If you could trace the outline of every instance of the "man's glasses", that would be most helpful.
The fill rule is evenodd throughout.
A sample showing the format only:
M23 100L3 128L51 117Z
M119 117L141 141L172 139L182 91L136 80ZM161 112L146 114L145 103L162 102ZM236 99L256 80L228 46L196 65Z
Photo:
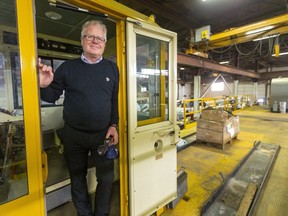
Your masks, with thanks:
M84 35L83 38L84 38L88 41L96 41L98 43L104 43L106 40L104 38L96 36L90 35Z

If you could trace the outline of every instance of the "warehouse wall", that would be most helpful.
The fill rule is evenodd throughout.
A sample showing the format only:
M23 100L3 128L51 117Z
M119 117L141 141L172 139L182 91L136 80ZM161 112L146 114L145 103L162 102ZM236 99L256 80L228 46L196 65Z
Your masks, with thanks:
M224 83L224 90L220 92L212 92L209 88L211 84L209 84L201 85L201 95L206 91L208 91L207 92L204 97L228 96L233 94L233 83L229 82L228 83L228 88ZM187 100L191 95L193 98L194 93L193 92L193 84L189 83L187 83L183 85L182 84L178 84L178 100L182 100L184 97L185 94ZM238 87L238 95L243 95L254 94L254 82L239 82ZM257 89L256 96L257 94L257 99L264 99L265 97L265 83L258 83L257 85Z

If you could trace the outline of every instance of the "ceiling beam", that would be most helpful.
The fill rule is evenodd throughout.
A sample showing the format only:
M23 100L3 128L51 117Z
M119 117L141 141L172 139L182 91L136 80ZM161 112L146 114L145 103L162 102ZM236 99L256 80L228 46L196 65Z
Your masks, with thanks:
M150 10L154 12L156 16L156 24L157 22L157 15L159 15L169 20L171 20L174 22L179 23L177 24L183 27L192 27L193 25L193 23L182 15L181 12L177 13L171 10L167 10L167 9L166 5L163 9L163 5L156 2L156 1L138 0L136 4L140 4ZM163 25L162 27L164 27Z
M197 43L191 45L197 45L201 50L205 50L213 48L218 48L228 46L234 44L238 44L246 42L251 41L258 38L275 34L284 34L288 32L288 13L283 15L278 16L268 19L257 22L247 25L230 29L210 36L209 41L205 41ZM249 31L260 29L268 26L273 26L272 29L251 34L245 35Z
M215 71L231 74L235 75L239 75L254 78L260 78L260 75L253 72L248 71L240 69L235 67L223 65L221 65L217 63L212 62L203 58L199 58L198 56L188 55L178 53L177 58L177 63L183 65L191 66L201 68L209 69Z
M88 9L88 10L100 12L104 14L108 14L114 18L125 19L128 17L138 20L151 23L151 24L155 24L151 19L150 21L149 17L143 14L124 5L115 1L99 0L95 1L89 0L64 0L66 1L60 0L48 0L50 3L54 4L58 2L67 4L67 3L78 7Z
M261 73L260 75L260 79L269 79L283 77L288 77L288 70L286 71L270 72Z

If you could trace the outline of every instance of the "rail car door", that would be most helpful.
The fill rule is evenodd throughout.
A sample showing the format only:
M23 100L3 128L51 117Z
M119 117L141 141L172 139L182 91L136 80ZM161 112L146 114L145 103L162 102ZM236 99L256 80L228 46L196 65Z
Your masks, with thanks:
M176 124L176 64L177 59L176 52L176 34L162 29L157 26L128 19L127 22L127 57L128 73L127 77L128 111L128 128L129 162L129 185L130 215L150 215L171 201L176 198L177 184L177 171L176 146L179 130Z
M34 14L32 0L1 0L0 7L0 70L0 215L11 216L19 215L20 216L33 215L37 216L44 215L45 210L44 193L44 186L45 176L42 178L41 138L40 127L39 102L36 67L35 65L36 59L36 54L34 28Z

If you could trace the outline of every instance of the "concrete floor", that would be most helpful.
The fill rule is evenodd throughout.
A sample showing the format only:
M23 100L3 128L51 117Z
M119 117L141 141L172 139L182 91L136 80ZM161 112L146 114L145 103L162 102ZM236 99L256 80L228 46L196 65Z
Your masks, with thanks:
M288 216L288 207L287 203L288 195L288 188L285 184L288 180L288 114L278 113L271 113L263 107L253 107L236 112L240 119L240 133L237 138L231 145L227 145L224 151L212 145L194 142L193 145L178 153L178 167L185 167L188 174L188 191L183 198L173 210L169 209L162 215L167 216L173 215L174 216L199 216L202 207L212 194L222 183L222 176L227 176L235 167L239 162L252 148L255 141L261 141L265 143L275 144L281 146L279 154L263 188L262 192L255 208L253 215L258 216Z
M288 114L276 113L265 112L265 110L252 109L248 112L244 112L242 117L243 121L249 123L244 125L243 130L252 130L262 135L261 141L267 143L276 144L280 146L281 148L270 175L264 187L254 213L253 215L257 216L261 216L265 215L270 216L288 216L288 189L287 185L288 179ZM254 118L249 118L249 115L253 115Z
M53 209L46 214L49 216L77 216L77 213L72 201L70 201L62 205L57 208ZM119 213L120 203L119 199L120 193L119 195L120 190L119 185L119 181L115 181L113 187L113 195L111 203L111 208L109 216L120 216ZM91 197L91 202L93 208L94 202L94 194L92 194Z
M178 153L178 168L184 167L188 175L188 191L174 209L167 209L161 216L196 216L200 215L201 209L204 204L212 194L223 182L223 177L229 175L239 162L253 147L254 141L260 141L281 146L279 154L263 188L262 192L259 198L253 215L258 216L288 216L288 188L286 184L288 181L288 114L278 113L272 113L262 107L252 107L236 112L240 119L240 133L231 145L227 144L224 151L217 146L194 142L191 146L182 150ZM71 202L49 212L47 216L72 216L76 215L75 210ZM120 215L114 212L113 216Z

